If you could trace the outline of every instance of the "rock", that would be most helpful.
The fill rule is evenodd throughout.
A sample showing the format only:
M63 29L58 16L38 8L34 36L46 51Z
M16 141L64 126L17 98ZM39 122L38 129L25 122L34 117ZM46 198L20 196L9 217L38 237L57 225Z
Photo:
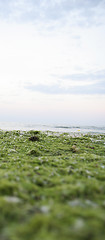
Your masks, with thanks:
M31 136L29 139L29 141L34 141L32 142L36 141L39 141L39 137L37 136Z

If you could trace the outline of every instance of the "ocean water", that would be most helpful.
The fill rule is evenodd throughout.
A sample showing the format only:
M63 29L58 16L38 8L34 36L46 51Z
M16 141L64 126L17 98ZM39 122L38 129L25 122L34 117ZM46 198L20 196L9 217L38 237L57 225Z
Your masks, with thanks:
M65 133L63 132L70 133L84 133L82 134L89 133L98 134L105 133L105 126L81 126L77 125L79 126L65 125L58 125L54 124L50 125L51 124L47 125L39 124L28 123L24 123L8 122L0 122L0 129L3 130L21 130L25 131L32 130L49 131L58 132Z

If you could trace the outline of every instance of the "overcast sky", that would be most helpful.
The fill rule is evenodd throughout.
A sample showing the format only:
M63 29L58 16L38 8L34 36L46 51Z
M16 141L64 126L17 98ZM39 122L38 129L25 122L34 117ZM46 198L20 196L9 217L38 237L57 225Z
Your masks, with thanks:
M105 0L0 0L0 121L13 121L41 123L48 124L48 123L65 124L101 125L105 125Z

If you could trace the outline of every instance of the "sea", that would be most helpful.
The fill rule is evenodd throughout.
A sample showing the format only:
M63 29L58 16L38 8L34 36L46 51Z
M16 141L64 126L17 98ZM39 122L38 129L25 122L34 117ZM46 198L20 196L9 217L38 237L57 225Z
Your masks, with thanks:
M87 126L77 125L79 126L71 125L67 125L45 124L41 124L27 123L5 122L0 122L0 129L3 130L9 130L7 131L16 130L27 131L32 130L47 131L63 133L68 133L73 134L75 133L80 134L78 133L85 134L105 134L105 126Z

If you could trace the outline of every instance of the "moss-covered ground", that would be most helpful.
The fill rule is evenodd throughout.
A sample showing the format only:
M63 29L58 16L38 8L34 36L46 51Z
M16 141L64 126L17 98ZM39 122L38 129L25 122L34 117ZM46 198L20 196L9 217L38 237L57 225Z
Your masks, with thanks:
M67 133L59 134L51 132L25 131L1 131L0 132L0 240L78 240L105 240L105 134L97 135L71 136Z

